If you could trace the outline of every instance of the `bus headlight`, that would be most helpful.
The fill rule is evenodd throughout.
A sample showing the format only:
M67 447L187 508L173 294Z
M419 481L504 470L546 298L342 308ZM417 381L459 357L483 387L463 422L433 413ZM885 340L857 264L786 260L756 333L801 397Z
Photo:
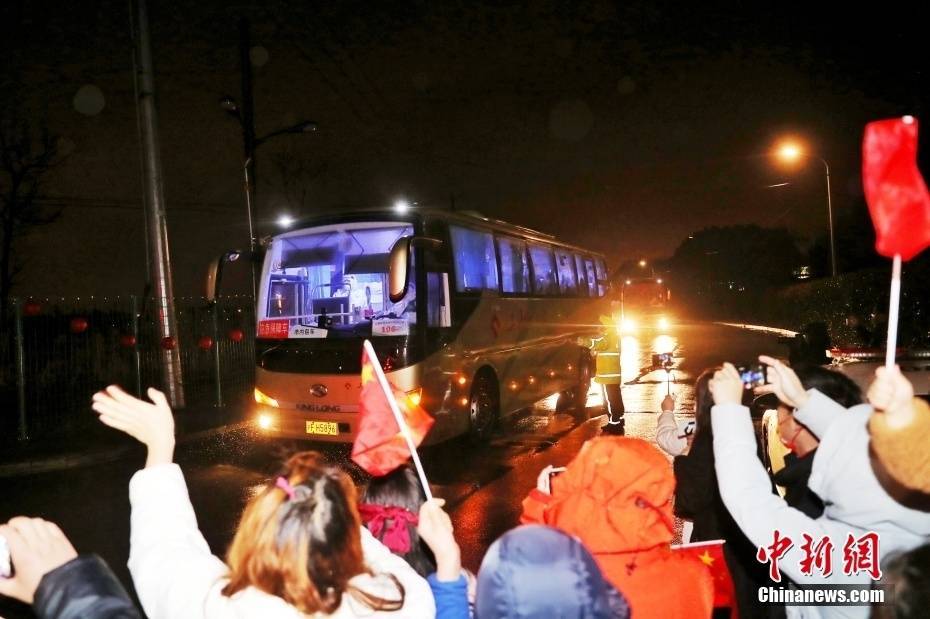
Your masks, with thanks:
M262 414L258 416L257 423L260 429L265 430L270 429L273 425L274 420L272 416L266 414Z
M415 406L419 406L421 402L422 398L422 389L416 389L405 393L409 401Z
M671 325L669 319L663 316L658 318L657 325L660 330L665 330L669 329Z
M631 318L624 318L619 324L619 331L623 333L631 333L636 331L638 326L636 321Z
M254 398L256 403L266 405L278 409L279 405L276 399L272 398L261 391L257 387L254 390Z

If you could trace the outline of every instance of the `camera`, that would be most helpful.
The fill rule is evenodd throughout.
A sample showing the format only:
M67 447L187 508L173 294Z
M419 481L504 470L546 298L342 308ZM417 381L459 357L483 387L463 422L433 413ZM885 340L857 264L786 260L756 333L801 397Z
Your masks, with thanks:
M739 366L738 370L745 389L752 389L763 385L767 383L767 366L760 364L747 365Z

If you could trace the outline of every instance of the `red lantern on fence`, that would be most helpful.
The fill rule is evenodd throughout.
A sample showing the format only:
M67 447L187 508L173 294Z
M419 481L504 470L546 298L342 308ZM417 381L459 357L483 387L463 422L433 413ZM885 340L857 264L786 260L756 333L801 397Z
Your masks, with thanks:
M230 340L234 342L241 342L244 338L244 332L240 329L231 329L228 335Z
M211 349L214 343L212 337L208 336L203 336L198 340L198 345L201 349L206 350Z
M30 299L23 306L23 315L28 317L32 317L36 316L40 314L42 308L40 303L34 300Z
M124 334L120 336L120 345L126 348L131 348L135 346L137 341L136 338L133 334Z
M70 322L70 329L71 333L76 334L81 334L85 332L88 328L89 324L87 319L83 317L73 317Z
M177 347L177 343L176 339L172 336L167 336L161 339L161 344L162 348L166 350L171 350Z

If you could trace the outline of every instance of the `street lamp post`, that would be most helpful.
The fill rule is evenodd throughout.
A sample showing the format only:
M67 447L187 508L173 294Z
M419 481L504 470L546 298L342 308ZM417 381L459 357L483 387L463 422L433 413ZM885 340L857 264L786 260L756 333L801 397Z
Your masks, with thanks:
M255 137L254 111L252 85L251 45L249 21L242 17L239 22L239 53L241 77L241 108L234 98L225 95L220 101L221 107L238 121L242 130L244 158L243 169L244 191L246 200L249 234L249 247L253 258L257 247L253 214L256 205L255 196L257 186L255 152L262 143L276 136L289 133L303 133L317 131L317 123L310 121L304 121L295 125L278 130L259 138ZM253 298L257 298L255 267L254 261L250 260Z
M835 247L834 226L832 208L832 202L830 178L830 169L825 159L820 158L825 168L827 196L828 210L829 233L831 260L831 274L834 279L837 275L837 267Z
M250 251L254 254L257 244L254 221L255 199L256 190L255 155L257 148L274 137L287 134L311 133L318 129L317 123L313 121L303 121L291 126L279 129L260 137L255 137L250 114L244 113L232 97L226 96L221 99L220 104L224 110L239 121L243 134L244 157L243 168L244 191L246 204ZM253 297L257 294L254 267L253 263L252 274L252 287Z
M239 121L242 128L244 150L243 175L249 231L250 249L254 252L256 244L256 237L254 231L254 217L256 186L255 155L258 148L263 144L273 138L287 134L311 133L317 131L319 125L314 121L303 121L291 126L279 129L260 137L255 137L254 131L246 117L233 97L227 96L220 100L221 107L228 113Z
M816 157L823 165L825 170L828 212L829 241L830 245L831 275L834 279L837 275L837 267L835 246L834 227L832 208L832 197L829 165L823 157ZM776 156L786 162L793 162L804 156L803 149L797 144L790 142L786 142L776 150Z

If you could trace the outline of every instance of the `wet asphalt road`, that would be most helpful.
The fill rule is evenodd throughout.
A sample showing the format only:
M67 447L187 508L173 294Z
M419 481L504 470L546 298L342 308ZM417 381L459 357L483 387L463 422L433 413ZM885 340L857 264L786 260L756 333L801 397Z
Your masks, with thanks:
M503 422L497 435L485 445L475 446L461 439L424 449L422 457L435 494L447 499L466 567L476 571L484 552L494 539L517 523L524 495L534 487L539 470L547 464L565 465L603 423L600 393L595 385L589 394L587 410L557 410L556 397L547 398L528 411ZM105 558L128 588L130 582L127 567L129 526L128 481L144 459L142 451L118 462L0 481L0 522L19 514L42 517L58 523L80 552L95 552ZM683 411L693 406L692 382L703 369L726 360L745 363L761 353L781 355L786 352L774 336L707 324L678 326L668 337L645 333L624 338L622 356L627 434L654 441L655 413L668 388L675 394ZM255 488L263 486L289 451L313 446L291 443L264 444L247 430L179 448L177 459L185 473L200 527L214 552L222 556L231 537L243 505ZM649 368L652 352L675 351L675 367L671 374ZM32 616L23 606L0 599L0 616L9 619ZM344 461L348 450L327 448L334 460Z

